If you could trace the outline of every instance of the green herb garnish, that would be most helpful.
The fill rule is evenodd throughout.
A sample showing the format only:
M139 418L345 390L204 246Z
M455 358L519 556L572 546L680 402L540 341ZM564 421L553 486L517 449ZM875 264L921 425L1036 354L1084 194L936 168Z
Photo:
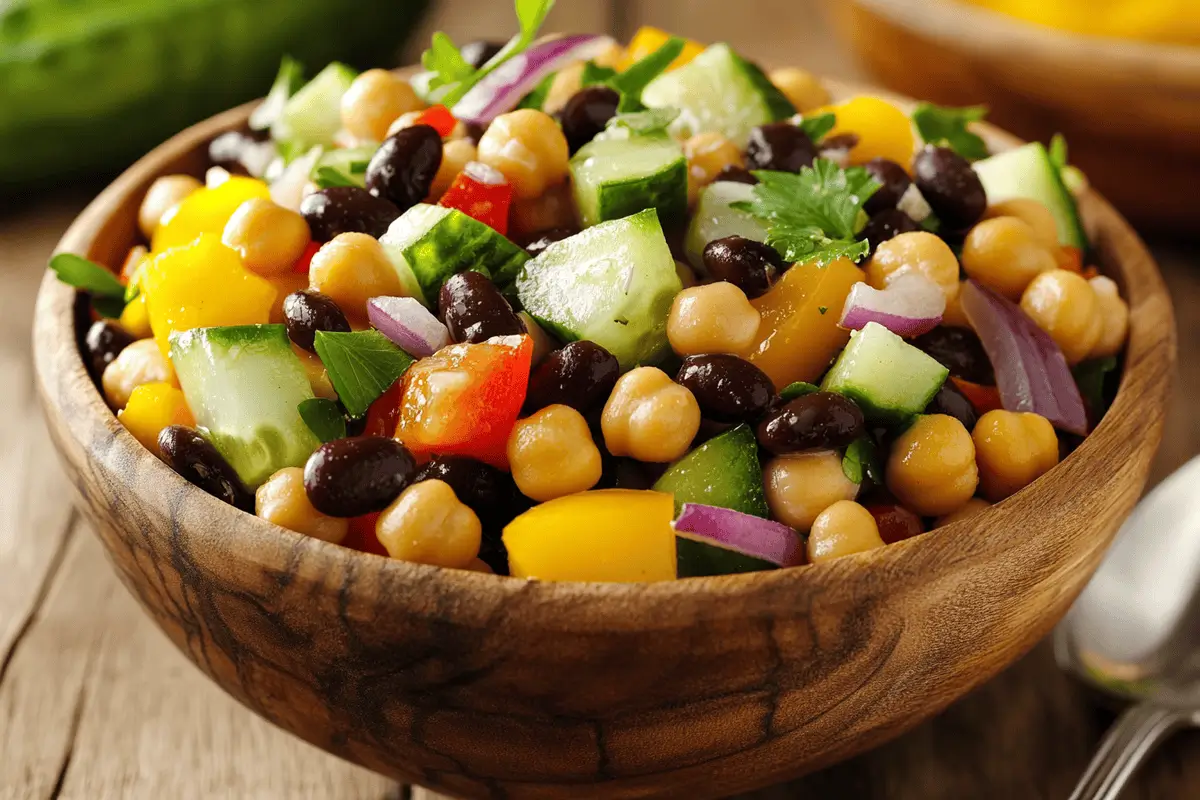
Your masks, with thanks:
M784 403L805 395L820 391L819 387L813 384L805 382L793 382L780 391L779 396Z
M827 134L832 130L836 123L836 117L834 113L825 113L812 117L802 117L798 126L814 144L820 144Z
M646 136L664 133L668 127L679 115L679 110L674 108L662 108L626 113L621 113L609 120L606 127L610 129L623 128L634 134Z
M918 104L912 115L912 119L924 141L929 144L948 147L969 160L983 159L990 155L986 144L982 138L968 129L968 123L982 120L986 115L988 109L984 106L973 106L957 108L938 106L925 102Z
M358 184L348 176L337 169L329 166L322 166L317 169L313 177L313 181L319 188L324 189L333 187L350 186L357 186Z
M340 332L318 331L315 337L315 348L342 403L353 418L360 418L365 414L372 402L386 391L413 363L413 358L375 329L358 332Z
M1065 137L1060 133L1055 133L1051 139L1048 150L1049 158L1051 162L1057 169L1062 170L1068 166L1068 149Z
M1108 357L1081 362L1071 369L1092 425L1098 423L1108 409L1110 395L1107 390L1108 377L1117 369L1117 357Z
M618 74L615 69L598 65L594 61L590 61L585 62L581 76L581 87L593 85L605 85Z
M543 78L536 87L521 99L517 106L517 109L525 109L542 110L554 81L557 73L550 73Z
M818 310L821 315L825 315L828 311L828 307L826 306L820 306L819 305Z
M879 463L877 450L873 441L867 437L863 437L856 440L847 448L842 461L842 470L847 479L857 484L861 484L865 477L877 483L882 483L882 474Z
M323 444L346 436L346 428L345 419L336 401L322 398L311 398L301 402L298 406L298 412L305 423Z
M361 160L359 161L353 161L349 163L348 168L352 174L362 174L366 172L369 166L369 160Z
M101 265L71 253L59 253L51 258L48 267L55 272L59 280L80 290L90 293L93 306L103 317L116 318L120 316L126 304L126 288L111 271Z
M651 81L666 70L682 52L685 46L684 40L678 37L672 37L657 49L631 65L623 72L617 74L608 81L608 85L620 93L621 97L618 107L619 112L635 112L645 108L640 100L642 92Z
M867 220L861 206L880 186L862 166L843 170L830 160L817 158L812 167L803 168L799 174L762 170L751 173L760 181L753 188L754 200L731 204L733 208L749 212L762 222L768 230L766 243L774 248L788 261L798 263L814 261L821 267L842 256L856 262L868 255L869 243L854 239Z

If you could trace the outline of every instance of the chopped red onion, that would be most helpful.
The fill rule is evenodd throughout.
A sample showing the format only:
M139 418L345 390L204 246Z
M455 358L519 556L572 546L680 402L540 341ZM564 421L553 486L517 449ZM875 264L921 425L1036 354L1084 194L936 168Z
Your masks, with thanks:
M612 44L610 37L580 34L545 39L506 61L475 84L451 109L455 117L463 122L487 125L498 116L515 108L523 97L535 88L545 77L572 62L590 60Z
M945 309L945 294L936 283L916 272L906 272L894 277L882 291L863 283L855 284L847 298L839 325L845 329L860 330L870 322L877 322L902 337L913 337L932 330L940 323Z
M897 204L896 208L905 213L914 221L920 223L927 219L932 214L932 209L921 193L916 184L910 184L902 195Z
M447 328L419 301L410 297L383 296L370 299L367 308L369 321L373 326L410 355L419 358L427 357L451 343Z
M294 211L298 211L313 170L323 151L321 147L317 146L290 162L270 185L270 197L276 204Z
M802 539L793 529L781 523L721 507L698 504L685 503L674 525L675 533L681 537L739 553L783 567L802 565L805 559Z
M993 364L1002 405L1006 410L1038 413L1063 430L1081 435L1088 431L1086 411L1078 387L1061 351L1048 334L1043 331L1014 303L971 280L963 285L961 300L962 308Z
M463 169L464 173L473 180L478 183L486 185L503 185L507 183L507 179L500 171L489 165L478 161L469 161Z

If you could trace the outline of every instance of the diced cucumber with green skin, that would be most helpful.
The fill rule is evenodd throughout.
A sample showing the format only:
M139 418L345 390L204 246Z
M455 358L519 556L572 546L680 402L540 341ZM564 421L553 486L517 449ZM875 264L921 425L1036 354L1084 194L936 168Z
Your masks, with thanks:
M990 205L1014 198L1026 198L1038 201L1051 211L1058 225L1059 240L1062 245L1086 250L1088 245L1087 237L1080 220L1074 197L1064 183L1059 170L1052 161L1046 149L1041 143L1033 142L976 162L973 166L983 185Z
M435 302L442 283L453 274L472 269L486 273L502 290L511 285L529 257L526 251L487 225L455 209L422 203L411 208L393 222L380 241L396 269L402 283L427 306Z
M720 43L709 47L686 65L657 77L642 91L641 102L651 108L678 108L681 114L672 125L671 132L685 136L710 131L719 132L735 142L740 147L744 147L752 129L762 124L788 118L796 113L796 109L757 67L739 56L726 44Z
M280 115L287 101L303 83L303 68L302 63L284 54L277 75L268 93L261 104L253 111L249 119L249 127L254 130L268 130Z
M768 513L756 438L750 426L742 424L715 437L671 465L655 484L654 490L673 494L677 516L685 503L696 503L727 508L765 518ZM726 574L776 568L773 564L747 555L683 537L677 537L677 553L678 573L680 577Z
M599 343L617 358L623 370L659 360L670 350L666 335L666 321L674 298L682 289L673 258L654 209L647 209L624 219L603 222L548 247L538 257L526 263L516 281L518 297L525 310L565 341L585 339Z
M326 149L315 164L313 174L322 167L331 167L352 181L359 187L365 187L366 165L379 147L374 144L347 148ZM362 167L356 170L356 166Z
M703 251L707 244L717 239L735 235L762 242L767 238L766 228L751 213L730 207L735 202L750 202L753 198L753 185L730 181L717 181L702 190L685 238L685 254L689 263L701 274L707 274L703 261Z
M296 153L302 152L315 145L329 147L334 144L334 136L341 127L340 100L358 73L352 68L339 62L332 62L288 99L278 117L271 126L271 136L279 143L281 152Z
M298 404L314 397L305 369L293 351L283 324L199 328L171 335L171 357L183 392L199 426L251 490L282 468L302 465L320 443L299 414Z
M821 389L844 395L858 404L869 422L887 425L902 423L923 411L945 381L949 373L947 369L927 354L876 322L870 322L860 331L852 333L851 340L822 381Z
M661 222L666 224L683 219L687 208L687 163L680 145L667 136L629 136L624 138L602 135L579 150L571 160L570 165L576 203L584 226L589 227L604 221L623 218L648 208L657 208Z

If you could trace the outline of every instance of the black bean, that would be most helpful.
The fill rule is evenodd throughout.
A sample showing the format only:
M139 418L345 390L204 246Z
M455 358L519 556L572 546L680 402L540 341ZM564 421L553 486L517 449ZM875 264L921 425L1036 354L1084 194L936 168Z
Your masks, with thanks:
M951 381L947 380L927 406L925 410L925 414L943 414L953 417L961 422L968 432L972 431L978 418L978 414L971 402Z
M360 232L379 238L386 232L393 221L400 216L401 210L391 201L374 195L364 189L354 186L337 186L319 190L305 197L300 206L300 212L308 223L314 242L327 242L343 232Z
M911 178L901 165L888 159L880 157L871 160L864 164L865 169L881 186L866 202L862 207L869 216L884 210L895 208L903 195L912 184Z
M713 240L705 246L702 256L706 272L713 280L730 282L739 288L751 299L759 297L769 290L785 267L783 259L775 249L763 243L735 235Z
M674 380L692 392L705 418L719 422L738 422L751 420L759 416L768 406L774 395L773 383L758 367L745 360L730 354L691 355L684 360Z
M880 244L904 233L921 230L921 226L905 213L895 208L881 211L871 217L858 235L859 240L865 239L869 244L872 256Z
M926 353L947 368L953 376L982 385L995 385L995 379L993 367L977 335L971 330L964 328L940 326L928 332L912 339L911 343Z
M964 232L982 217L987 207L986 193L978 176L967 160L949 148L927 146L914 158L913 167L915 182L927 202L946 230L954 232Z
M133 343L134 338L117 324L106 320L97 320L88 328L85 338L85 344L87 355L87 365L94 378L99 379L103 374L104 370L119 354L124 348Z
M525 245L526 252L531 256L535 257L553 244L575 235L579 231L569 228L554 228L540 233L537 238Z
M485 40L476 40L464 44L459 51L465 61L476 69L480 68L503 48L505 43Z
M715 177L714 182L721 181L736 182L754 185L759 183L758 179L748 170L743 167L732 164L724 167L721 170Z
M550 405L564 404L584 413L603 404L611 392L620 374L619 361L604 348L592 341L579 340L549 354L531 377L525 403L526 411L530 413Z
M601 85L593 85L582 88L568 100L561 113L561 125L569 147L569 151L573 154L605 129L606 123L616 115L620 97L619 93L610 87Z
M487 528L501 527L512 519L516 489L510 474L468 457L443 455L435 457L418 469L413 479L413 483L432 479L441 480L450 486L459 500L473 510Z
M420 202L427 196L442 159L442 138L433 127L426 125L414 125L397 132L384 141L369 162L366 173L366 185L371 194L388 199L403 212Z
M758 442L767 450L777 456L816 448L831 449L848 446L865 432L864 416L856 404L842 395L829 392L815 392L794 399L774 411L762 420L757 429Z
M383 437L364 436L339 439L322 445L309 458L304 469L304 482L307 495L315 508L325 514L337 517L354 517L385 509L411 483L416 464L408 450L396 440Z
M847 151L851 150L859 144L860 138L857 134L851 133L843 133L825 137L819 144L819 149L823 157L826 152L833 151Z
M468 271L454 274L444 282L439 293L439 311L452 339L455 343L479 343L495 336L517 335L525 333L524 325L507 300L488 277L479 272Z
M282 309L289 338L298 346L311 352L315 352L314 341L317 331L349 332L351 328L344 314L333 299L322 293L312 290L301 290L288 295L284 298Z
M464 122L466 137L477 145L482 138L488 127L476 122Z
M817 154L817 149L809 137L798 127L787 122L775 122L756 127L751 132L746 149L746 160L749 168L754 169L774 170L798 173L804 167L811 166Z
M180 475L193 484L216 497L240 509L253 513L255 506L254 496L243 483L233 468L212 443L194 429L178 425L170 425L161 431L158 438L159 448L166 463Z

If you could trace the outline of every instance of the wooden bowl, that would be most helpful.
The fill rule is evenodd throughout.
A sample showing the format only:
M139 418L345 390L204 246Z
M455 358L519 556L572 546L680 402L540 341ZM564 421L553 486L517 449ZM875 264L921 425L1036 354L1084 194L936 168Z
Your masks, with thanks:
M1082 204L1103 266L1120 281L1133 311L1126 367L1115 403L1099 428L1063 463L1017 495L973 518L904 542L819 566L646 585L541 583L410 564L360 553L289 532L234 509L186 482L139 445L116 421L86 373L77 348L76 293L48 275L38 297L34 342L38 386L53 438L82 504L124 582L175 644L224 689L270 721L333 753L385 774L463 796L512 798L718 796L779 782L875 746L934 714L1015 660L1051 629L1086 582L1143 486L1159 437L1175 349L1171 305L1156 267L1135 234L1104 200L1092 194ZM146 156L100 195L67 232L59 248L115 264L134 241L138 200L155 175L202 169L206 141L246 120L247 106L192 127ZM1016 140L990 129L992 142L1009 147Z
M950 0L826 0L834 26L881 82L900 92L949 105L988 104L991 119L1024 137L1044 140L1061 131L1069 141L1071 161L1085 170L1093 184L1142 229L1195 237L1200 216L1193 198L1200 181L1200 47L1175 46L1080 35L1047 28Z

